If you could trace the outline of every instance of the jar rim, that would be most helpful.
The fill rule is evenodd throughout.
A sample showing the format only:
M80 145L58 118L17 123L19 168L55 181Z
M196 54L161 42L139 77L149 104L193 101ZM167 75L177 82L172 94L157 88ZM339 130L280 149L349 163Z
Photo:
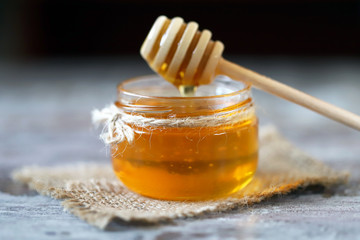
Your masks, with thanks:
M232 92L223 94L206 96L193 96L189 97L173 96L151 96L133 92L125 89L125 85L136 81L149 79L152 78L161 78L161 76L152 74L153 75L146 75L130 78L126 80L123 81L117 85L117 89L118 93L122 92L121 93L132 97L147 98L159 99L168 100L204 100L208 99L225 98L249 93L251 89L251 85L249 83L243 82L241 83L244 85L243 88ZM232 80L232 79L226 76L222 76L227 78Z

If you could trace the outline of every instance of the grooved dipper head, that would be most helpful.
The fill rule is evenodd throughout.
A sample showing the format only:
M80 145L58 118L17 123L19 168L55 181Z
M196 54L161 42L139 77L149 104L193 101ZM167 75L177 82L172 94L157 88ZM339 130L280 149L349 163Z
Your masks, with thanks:
M160 16L156 20L142 46L140 52L142 56L153 70L161 75L168 81L177 86L185 85L196 86L203 84L207 84L211 83L215 76L216 67L221 57L224 47L220 41L211 41L211 32L208 30L198 31L198 24L190 21L187 25L182 18L176 17L171 20L164 16Z

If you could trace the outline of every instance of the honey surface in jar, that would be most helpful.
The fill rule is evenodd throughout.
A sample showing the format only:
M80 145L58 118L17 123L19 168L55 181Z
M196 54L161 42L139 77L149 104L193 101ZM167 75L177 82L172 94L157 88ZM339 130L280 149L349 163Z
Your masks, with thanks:
M221 126L183 127L169 127L165 128L157 127L149 129L135 128L135 139L133 143L123 142L112 146L113 166L116 174L127 187L132 190L146 196L160 199L177 200L198 200L220 198L234 193L250 182L256 170L258 154L257 120L255 114L245 119L240 119L234 124Z

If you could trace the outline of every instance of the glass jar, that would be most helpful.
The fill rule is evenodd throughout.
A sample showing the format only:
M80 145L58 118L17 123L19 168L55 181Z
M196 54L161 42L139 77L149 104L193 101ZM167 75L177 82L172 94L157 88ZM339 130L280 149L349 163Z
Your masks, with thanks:
M172 85L158 76L144 76L125 81L118 86L118 101L114 104L129 117L127 124L133 131L133 141L124 141L111 145L113 168L118 178L130 189L142 195L158 199L175 200L197 200L214 199L227 196L241 189L250 182L257 168L258 154L258 122L256 116L249 86L241 82L235 81L220 75L212 84L200 86L197 91L197 97L180 97L177 89Z

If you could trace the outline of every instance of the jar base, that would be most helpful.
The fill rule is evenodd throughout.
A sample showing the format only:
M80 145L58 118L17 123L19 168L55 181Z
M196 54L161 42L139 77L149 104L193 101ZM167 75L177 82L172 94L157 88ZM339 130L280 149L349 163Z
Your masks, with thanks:
M254 174L249 175L239 180L237 186L232 186L229 190L229 185L226 190L216 187L211 188L211 185L205 186L204 187L207 191L198 192L190 191L194 189L186 189L186 187L182 187L181 189L163 189L159 190L156 186L153 188L145 186L142 184L138 185L127 181L121 178L118 173L114 172L117 176L128 189L143 196L151 198L160 200L179 201L199 201L214 200L229 197L235 193L239 191L248 185L252 181ZM151 180L147 182L151 184Z

